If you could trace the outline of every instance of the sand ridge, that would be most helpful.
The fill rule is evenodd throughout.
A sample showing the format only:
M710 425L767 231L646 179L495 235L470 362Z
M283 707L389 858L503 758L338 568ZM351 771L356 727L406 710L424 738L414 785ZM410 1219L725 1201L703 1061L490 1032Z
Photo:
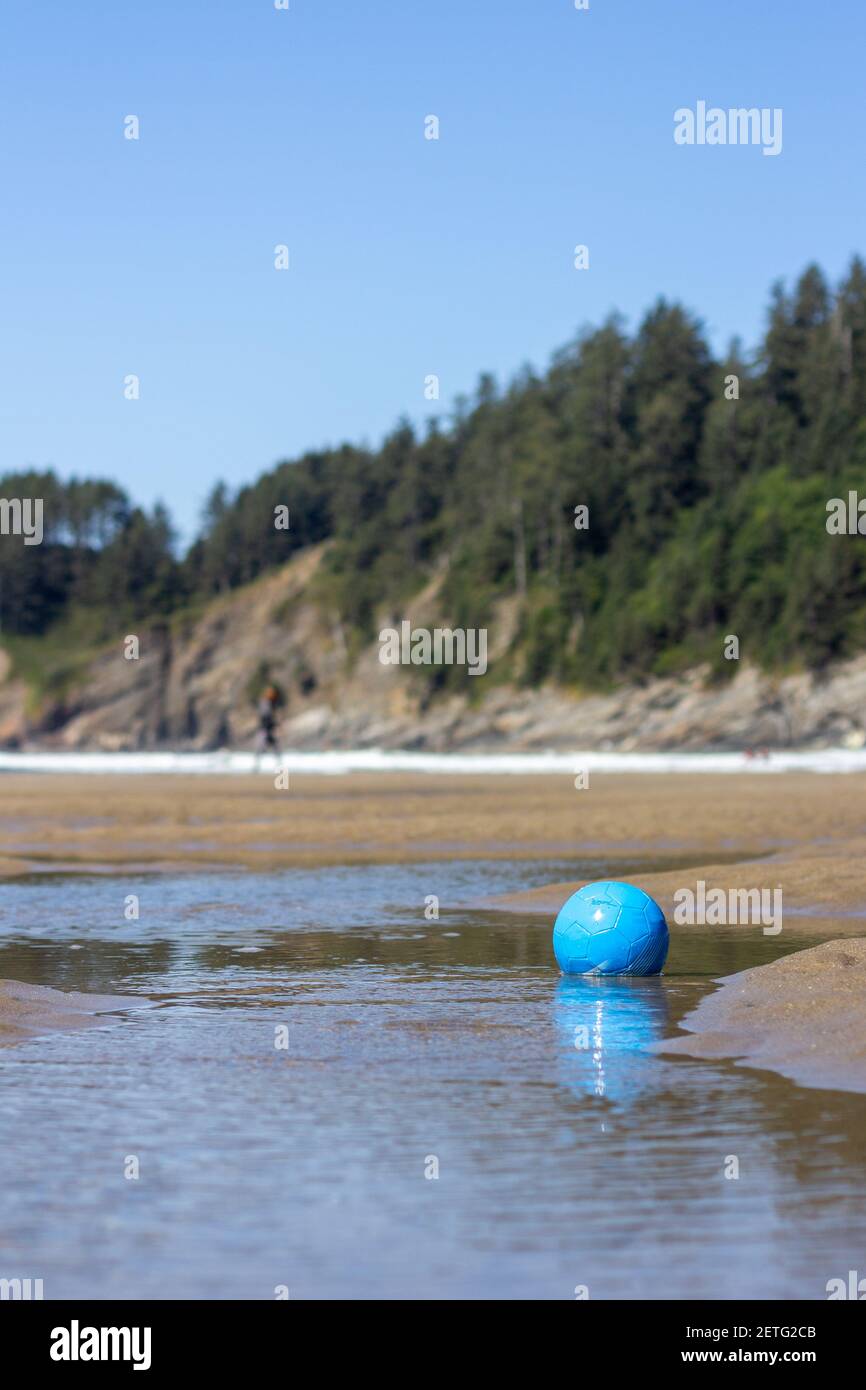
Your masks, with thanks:
M57 1031L83 1027L106 1021L98 1016L135 1007L146 1007L150 1001L139 997L90 994L60 991L47 987L0 978L0 1044Z
M721 988L704 998L682 1022L688 1034L653 1045L658 1052L701 1058L737 1058L745 1065L774 1070L804 1086L859 1092L866 1092L866 938L849 938L826 942L720 980Z

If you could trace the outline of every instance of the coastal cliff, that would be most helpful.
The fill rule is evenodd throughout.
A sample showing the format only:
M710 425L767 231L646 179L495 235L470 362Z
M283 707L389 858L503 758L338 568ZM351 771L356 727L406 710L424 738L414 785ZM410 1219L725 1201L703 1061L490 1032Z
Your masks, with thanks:
M309 593L324 548L306 550L285 566L194 611L128 634L77 661L72 675L35 689L7 652L0 652L0 745L10 748L37 745L74 749L216 748L250 746L256 729L255 697L264 681L274 681L284 695L280 742L294 748L392 748L492 750L572 749L667 750L861 747L866 741L866 656L834 665L820 676L805 672L771 677L743 659L726 681L713 681L704 667L603 693L584 693L550 684L534 689L514 679L517 618L513 602L500 604L489 627L488 671L455 692L432 688L429 668L381 665L377 640L350 652L339 622ZM398 614L381 613L382 624L442 622L435 581ZM138 637L139 659L125 659L125 638Z

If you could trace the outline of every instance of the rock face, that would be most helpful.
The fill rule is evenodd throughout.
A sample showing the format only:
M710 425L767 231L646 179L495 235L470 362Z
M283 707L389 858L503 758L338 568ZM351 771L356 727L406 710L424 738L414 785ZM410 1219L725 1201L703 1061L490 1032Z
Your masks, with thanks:
M265 680L277 681L287 698L280 731L284 746L310 748L527 749L719 749L860 746L866 742L866 656L840 665L820 679L805 673L773 679L744 664L724 685L709 685L703 669L605 693L582 696L551 686L530 690L504 684L496 677L497 659L508 647L517 621L513 603L502 604L490 626L487 674L470 680L470 693L431 698L415 667L381 665L377 642L350 657L342 627L307 595L321 560L321 551L310 549L281 570L209 604L202 613L140 631L140 659L125 660L122 635L93 662L61 702L48 702L36 711L28 710L26 686L11 676L8 658L0 651L0 745L35 743L68 748L113 750L164 747L199 749L250 746L256 729L255 694ZM433 583L398 615L382 615L382 625L436 626L436 587Z

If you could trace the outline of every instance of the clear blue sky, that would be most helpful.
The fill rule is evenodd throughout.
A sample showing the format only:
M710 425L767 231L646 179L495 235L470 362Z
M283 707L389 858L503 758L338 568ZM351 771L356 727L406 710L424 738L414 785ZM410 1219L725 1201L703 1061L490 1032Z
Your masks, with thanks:
M237 487L281 458L345 438L376 443L403 412L420 421L433 409L422 397L425 374L441 376L442 413L488 369L504 379L527 361L539 366L581 326L619 308L631 325L660 292L699 312L717 349L736 331L753 344L761 330L770 283L817 259L834 280L866 242L863 84L866 7L858 0L592 0L589 12L576 12L573 0L292 0L289 12L275 11L272 0L42 0L6 9L0 27L0 305L0 470L34 466L116 478L145 504L163 497L188 538L216 478ZM784 146L776 159L752 147L680 148L673 142L673 111L702 99L719 106L782 107ZM573 246L590 246L590 271L572 269ZM123 400L123 377L140 375L141 400ZM291 270L272 269L276 243L290 246ZM439 142L422 138L427 114L441 119ZM140 117L140 141L123 139L123 119Z

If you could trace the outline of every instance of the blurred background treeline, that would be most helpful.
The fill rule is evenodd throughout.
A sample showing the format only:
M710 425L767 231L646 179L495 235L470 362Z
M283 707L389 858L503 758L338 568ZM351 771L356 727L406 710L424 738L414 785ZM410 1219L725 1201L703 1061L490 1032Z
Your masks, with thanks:
M233 495L219 483L208 500L199 537L180 555L166 508L145 512L109 480L61 482L52 472L8 473L0 480L0 497L43 497L45 543L28 547L17 537L0 537L0 640L25 666L43 647L92 646L138 624L190 610L289 561L302 548L328 542L315 593L357 646L375 636L380 621L436 577L443 622L483 627L503 598L515 602L513 673L529 685L549 678L586 687L679 670L706 659L722 674L722 635L738 633L752 658L768 668L815 667L866 648L866 548L857 537L830 537L825 529L827 500L855 488L866 496L866 266L857 258L835 290L814 265L790 289L778 284L772 291L764 340L748 358L734 341L723 360L714 360L700 322L678 305L658 301L631 336L615 316L560 350L542 375L527 367L506 387L482 375L473 399L459 398L449 419L431 419L421 435L402 421L377 450L345 444L281 463ZM290 507L290 529L275 529L274 508ZM577 506L589 508L589 529L574 528ZM739 400L725 387L737 376Z

